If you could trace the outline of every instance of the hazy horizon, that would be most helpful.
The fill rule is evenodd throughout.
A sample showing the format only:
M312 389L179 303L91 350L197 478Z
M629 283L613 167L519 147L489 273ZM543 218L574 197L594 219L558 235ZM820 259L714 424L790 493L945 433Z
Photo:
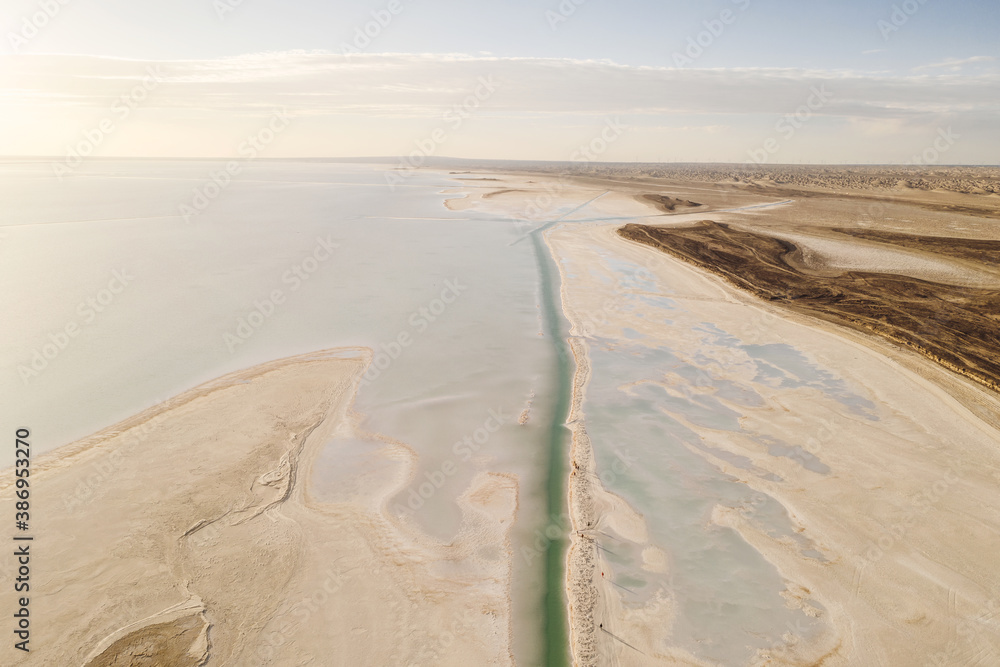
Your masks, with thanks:
M361 3L308 3L289 8L271 0L184 0L174 4L15 0L0 13L0 111L7 121L0 129L0 155L54 157L72 161L76 155L130 157L315 157L437 155L471 159L677 163L682 162L777 164L997 164L1000 129L994 121L1000 108L1000 18L986 3L972 0L942 5L919 0L806 7L759 0L715 0L707 4L579 1L506 3L383 0ZM243 144L262 133L268 140L255 147Z
M747 162L689 161L662 162L635 160L628 161L594 160L593 164L605 166L626 165L653 166L681 166L688 165L738 167L744 169L795 167L827 167L948 168L999 168L1000 163L951 163L915 164L903 162L771 162L756 164ZM408 158L404 155L328 155L322 156L258 157L256 162L290 162L297 161L361 163L372 164L403 162L402 167L408 169L415 168L406 162ZM515 159L435 155L432 160L427 160L426 167L446 166L449 161L471 167L484 163L584 165L591 163L567 160ZM229 160L233 156L176 156L156 155L144 156L102 155L87 157L88 161L191 161L220 162ZM63 160L66 156L53 155L0 155L0 162L20 161L51 162L55 160Z

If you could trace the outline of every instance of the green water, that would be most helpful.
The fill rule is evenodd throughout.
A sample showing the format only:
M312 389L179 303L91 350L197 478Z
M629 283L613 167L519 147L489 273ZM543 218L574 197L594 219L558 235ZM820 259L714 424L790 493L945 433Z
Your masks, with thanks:
M544 332L556 348L555 362L556 392L549 429L548 444L549 449L547 483L547 522L552 522L554 517L564 516L566 511L566 477L569 434L565 424L569 415L574 368L571 352L564 334L564 320L562 315L558 267L554 263L542 238L545 228L534 231L530 236L538 263ZM545 570L544 663L547 667L562 667L570 664L567 613L565 559L567 540L563 537L550 542L544 555Z

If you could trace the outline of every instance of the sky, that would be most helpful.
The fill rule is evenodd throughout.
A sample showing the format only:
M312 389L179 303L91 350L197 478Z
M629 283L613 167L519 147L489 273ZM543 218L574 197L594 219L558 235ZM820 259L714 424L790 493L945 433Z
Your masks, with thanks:
M75 155L158 157L337 157L435 154L454 157L547 160L969 164L1000 163L1000 15L995 1L965 0L714 0L695 2L631 0L368 0L361 2L250 0L4 0L0 18L0 156L54 156L70 163Z

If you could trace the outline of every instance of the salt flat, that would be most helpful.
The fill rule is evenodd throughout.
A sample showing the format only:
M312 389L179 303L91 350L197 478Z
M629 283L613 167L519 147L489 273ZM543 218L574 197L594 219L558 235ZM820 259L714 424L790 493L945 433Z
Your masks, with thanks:
M615 233L625 223L686 225L704 216L759 229L796 216L797 201L702 187L657 189L706 204L695 214L667 215L639 196L650 186L529 174L420 172L387 197L381 169L327 165L264 165L234 201L222 199L191 226L169 211L199 177L199 164L147 165L148 179L115 165L67 186L89 215L73 219L62 207L14 205L5 214L8 275L46 261L37 281L2 297L25 317L25 326L4 332L6 362L14 369L78 314L77 302L104 289L114 271L128 271L129 284L28 382L11 372L0 388L48 431L37 471L41 564L51 581L38 610L52 620L27 663L114 664L148 649L173 664L295 664L335 652L349 663L530 664L544 652L562 653L557 621L569 619L569 648L576 664L920 664L926 659L1000 655L993 573L999 541L1000 438L987 416L998 412L996 395L903 348L756 299L706 272ZM948 261L898 251L896 267L837 245L818 272L842 270L852 261L929 278ZM47 187L43 174L4 180L9 192ZM116 188L126 192L128 216L101 209ZM556 409L564 381L572 393L567 415ZM551 478L552 456L564 457L564 478Z
M968 409L970 395L996 411L996 396L966 383L952 396L953 377L930 361L828 324L773 307L681 262L615 235L623 217L646 223L674 222L692 215L660 217L613 191L551 230L547 238L563 274L562 295L578 366L571 426L574 430L570 499L575 528L568 581L574 654L580 664L906 664L1000 654L1000 630L994 620L997 594L992 577L1000 528L995 520L1000 462L997 432ZM584 180L559 184L520 174L489 185L506 194L473 199L473 209L503 205L517 213L558 191L549 209L558 213L605 191L604 183ZM903 270L925 271L918 260ZM794 205L781 214L794 217Z

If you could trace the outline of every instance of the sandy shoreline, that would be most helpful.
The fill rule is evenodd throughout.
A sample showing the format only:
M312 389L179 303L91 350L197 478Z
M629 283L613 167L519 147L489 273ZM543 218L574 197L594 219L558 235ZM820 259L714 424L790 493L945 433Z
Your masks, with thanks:
M574 524L566 578L575 664L706 664L671 642L669 627L676 614L669 595L661 592L643 607L628 604L606 575L614 569L593 538L609 532L642 546L647 538L643 518L600 482L583 406L591 371L587 348L592 335L615 338L627 326L656 340L658 333L641 320L625 317L601 318L617 297L593 272L601 260L597 249L630 261L678 287L670 297L699 313L697 317L737 332L748 322L769 322L767 336L800 340L822 362L877 399L881 416L874 424L824 411L808 393L774 395L765 409L744 413L744 427L791 442L822 440L817 451L831 472L823 476L769 452L749 438L699 429L715 448L750 459L756 470L770 473L771 481L699 450L722 472L783 505L798 532L824 559L805 558L795 543L768 533L751 508L735 509L718 505L710 518L713 525L736 531L782 574L786 604L824 622L826 630L809 638L791 632L768 650L759 651L750 665L947 664L976 656L1000 656L1000 630L994 618L1000 610L1000 591L992 580L1000 545L1000 528L993 508L1000 506L1000 435L989 423L999 408L995 395L907 350L803 316L777 310L684 263L616 236L617 222L565 224L545 237L562 272L564 313L573 326L571 343L577 365L570 429L573 433L568 501ZM533 222L532 211L586 201L607 190L600 180L546 181L542 176L519 174L480 185L455 208L501 212ZM636 200L634 186L605 197L585 216L659 223L691 221L692 215L665 216ZM669 559L659 559L654 546L648 567L669 567ZM822 435L826 423L836 423L831 435Z
M610 579L613 566L597 547L596 537L610 530L637 543L648 541L644 519L621 498L610 492L601 484L591 442L586 429L583 405L590 368L584 343L574 338L571 343L577 366L574 382L574 397L569 424L572 434L568 499L573 526L567 558L567 592L574 664L582 666L603 664L610 656L616 664L670 664L697 667L708 664L679 649L662 649L653 628L669 627L677 614L668 591L658 591L650 603L639 610L627 609ZM665 554L652 546L645 555L654 567L665 566ZM619 634L629 637L627 643Z
M928 435L924 446L930 446L936 433L949 433L948 441L924 452L900 453L894 429L874 430L858 423L838 423L836 437L839 448L823 447L823 462L835 471L832 479L817 480L813 474L761 451L750 443L728 438L713 439L713 444L738 454L751 456L754 464L786 480L784 484L762 483L761 479L721 460L713 461L721 470L784 504L803 535L819 546L827 561L822 563L801 556L793 545L770 536L745 513L718 506L712 521L735 530L775 565L787 581L790 603L804 596L819 601L834 630L809 644L794 636L784 645L758 656L759 664L858 664L870 659L880 664L921 664L929 656L959 652L963 655L997 654L1000 632L988 625L964 643L955 636L955 625L989 607L999 591L993 590L991 578L998 546L996 519L985 505L997 505L996 473L1000 459L997 435L963 408L953 405L944 411L961 420L962 429L947 420L926 420L922 393L908 394L927 381L914 381L885 361L883 375L858 375L856 381L876 386L888 404L908 414L899 427L920 424ZM795 443L794 432L805 433L794 422L779 431L761 417L758 426ZM808 420L808 406L784 408ZM809 326L839 337L841 332L809 322ZM913 498L921 498L917 517L908 508ZM935 376L937 370L913 363L926 376ZM940 533L935 524L943 520L952 525ZM841 370L849 362L829 366ZM953 436L964 429L966 437Z
M40 582L32 593L33 651L13 664L148 665L250 664L298 665L335 659L344 664L512 665L512 530L518 512L518 477L481 471L457 500L463 521L456 537L444 544L390 513L387 501L415 478L418 453L407 444L364 431L352 405L372 351L353 347L277 360L219 378L33 462L34 506L40 516L32 560ZM574 665L712 665L674 637L682 607L670 587L659 587L637 602L614 579L620 564L600 544L609 538L641 554L642 569L654 576L673 577L673 556L654 534L653 521L604 484L586 410L595 341L642 337L643 345L705 355L697 335L680 336L615 305L639 289L618 284L607 259L628 261L673 290L670 298L683 305L679 327L708 322L743 334L749 343L794 342L822 367L834 370L878 405L877 421L838 411L812 388L760 387L764 403L752 409L719 398L728 409L740 411L740 431L723 431L676 417L712 447L691 450L737 483L783 506L801 542L774 533L752 507L715 506L704 529L734 531L780 573L787 607L821 622L822 632L789 631L768 650L757 649L748 665L934 664L1000 655L1000 590L993 579L1000 547L1000 437L988 416L1000 414L998 397L904 349L757 301L714 276L614 233L625 222L687 222L706 213L671 214L638 195L645 186L547 179L537 175L512 175L469 182L449 193L468 195L445 203L451 210L481 210L514 218L523 233L552 221L547 211L591 202L577 215L589 221L549 228L543 237L560 271L562 309L571 326L569 344L576 363L569 426L572 434L567 499L572 526L565 581ZM337 440L378 442L377 456L391 475L364 482L353 496L331 502L313 487L314 467L323 448ZM812 442L827 429L814 452L829 472L819 473L765 449L750 432L790 443ZM717 370L728 381L750 385L755 379L738 353ZM13 502L13 484L0 484L0 500ZM749 460L751 467L735 466L730 455ZM748 195L737 204L756 205L761 198ZM803 555L802 541L823 558ZM662 377L662 390L672 392L671 378ZM15 607L7 586L1 602Z
M35 535L33 567L40 579L31 597L32 616L40 620L32 635L31 653L15 656L15 664L146 665L250 664L295 665L336 655L343 664L511 664L510 574L511 552L509 533L516 512L517 480L507 475L481 474L459 500L464 519L462 532L449 544L439 543L390 518L385 501L412 475L414 453L402 443L385 442L379 454L396 466L393 482L341 503L319 502L310 491L312 464L330 438L379 436L360 432L350 406L371 352L353 349L328 351L270 362L203 385L76 444L39 458L32 474L37 512L45 517ZM12 487L0 487L0 499L11 500Z

